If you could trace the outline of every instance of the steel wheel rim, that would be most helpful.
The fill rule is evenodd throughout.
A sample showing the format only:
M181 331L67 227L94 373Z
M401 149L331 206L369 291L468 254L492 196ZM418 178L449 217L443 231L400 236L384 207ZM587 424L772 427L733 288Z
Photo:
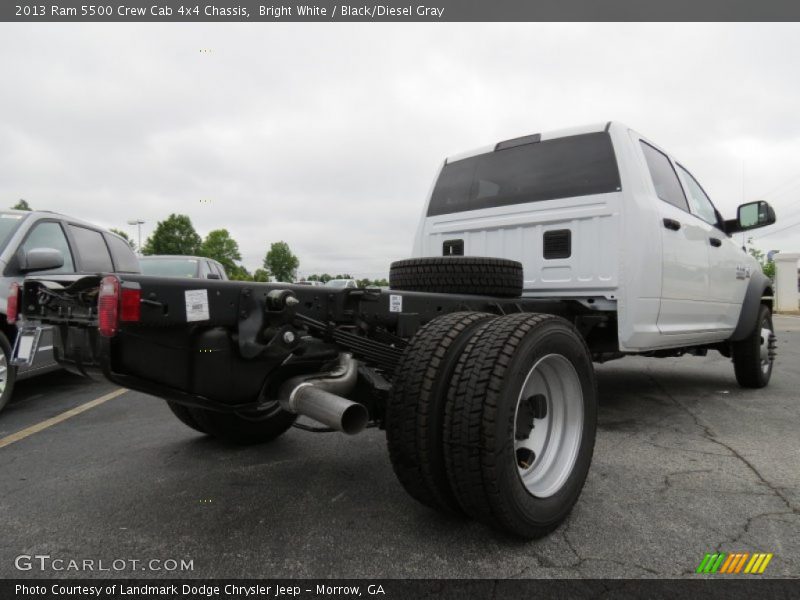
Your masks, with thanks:
M2 395L6 388L8 376L8 364L5 352L0 352L0 395Z
M768 324L764 323L762 326L760 333L760 347L759 352L761 369L764 374L768 373L772 363L772 353L775 336L770 328L763 326Z
M558 354L549 354L539 359L529 371L518 395L514 418L514 459L519 476L528 493L536 497L545 498L556 494L564 485L575 465L582 435L584 416L583 391L578 373L570 361Z

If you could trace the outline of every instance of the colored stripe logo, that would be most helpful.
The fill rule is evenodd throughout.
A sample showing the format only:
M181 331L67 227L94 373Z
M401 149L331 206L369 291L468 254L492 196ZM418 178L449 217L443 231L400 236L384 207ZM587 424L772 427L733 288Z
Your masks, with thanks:
M772 558L774 553L753 553L741 552L739 553L706 553L696 570L697 574L714 574L718 573L723 574L763 574Z

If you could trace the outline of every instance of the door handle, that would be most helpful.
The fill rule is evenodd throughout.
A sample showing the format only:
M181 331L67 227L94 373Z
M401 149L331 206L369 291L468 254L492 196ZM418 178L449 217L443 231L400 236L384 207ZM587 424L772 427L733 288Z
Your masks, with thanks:
M722 241L720 239L713 237L709 239L711 246L715 247L719 247L722 245Z
M669 218L664 218L663 221L664 227L671 230L678 231L681 227L681 223L673 219Z

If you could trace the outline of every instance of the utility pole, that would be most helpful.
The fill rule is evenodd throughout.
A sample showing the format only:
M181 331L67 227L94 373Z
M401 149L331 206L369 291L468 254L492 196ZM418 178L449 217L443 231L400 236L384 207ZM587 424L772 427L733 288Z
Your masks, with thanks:
M136 225L138 230L138 239L137 246L138 254L142 256L141 235L141 225L145 223L145 221L140 219L133 219L126 222L130 225Z

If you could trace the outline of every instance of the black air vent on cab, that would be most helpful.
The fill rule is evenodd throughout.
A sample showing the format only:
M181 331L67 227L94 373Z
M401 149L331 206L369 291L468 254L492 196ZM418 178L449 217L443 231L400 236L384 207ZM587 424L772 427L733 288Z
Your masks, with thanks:
M464 256L464 243L463 239L457 239L455 240L448 240L443 242L443 256Z
M545 259L558 259L569 258L571 255L571 230L567 229L553 230L545 232L543 236L543 255Z

